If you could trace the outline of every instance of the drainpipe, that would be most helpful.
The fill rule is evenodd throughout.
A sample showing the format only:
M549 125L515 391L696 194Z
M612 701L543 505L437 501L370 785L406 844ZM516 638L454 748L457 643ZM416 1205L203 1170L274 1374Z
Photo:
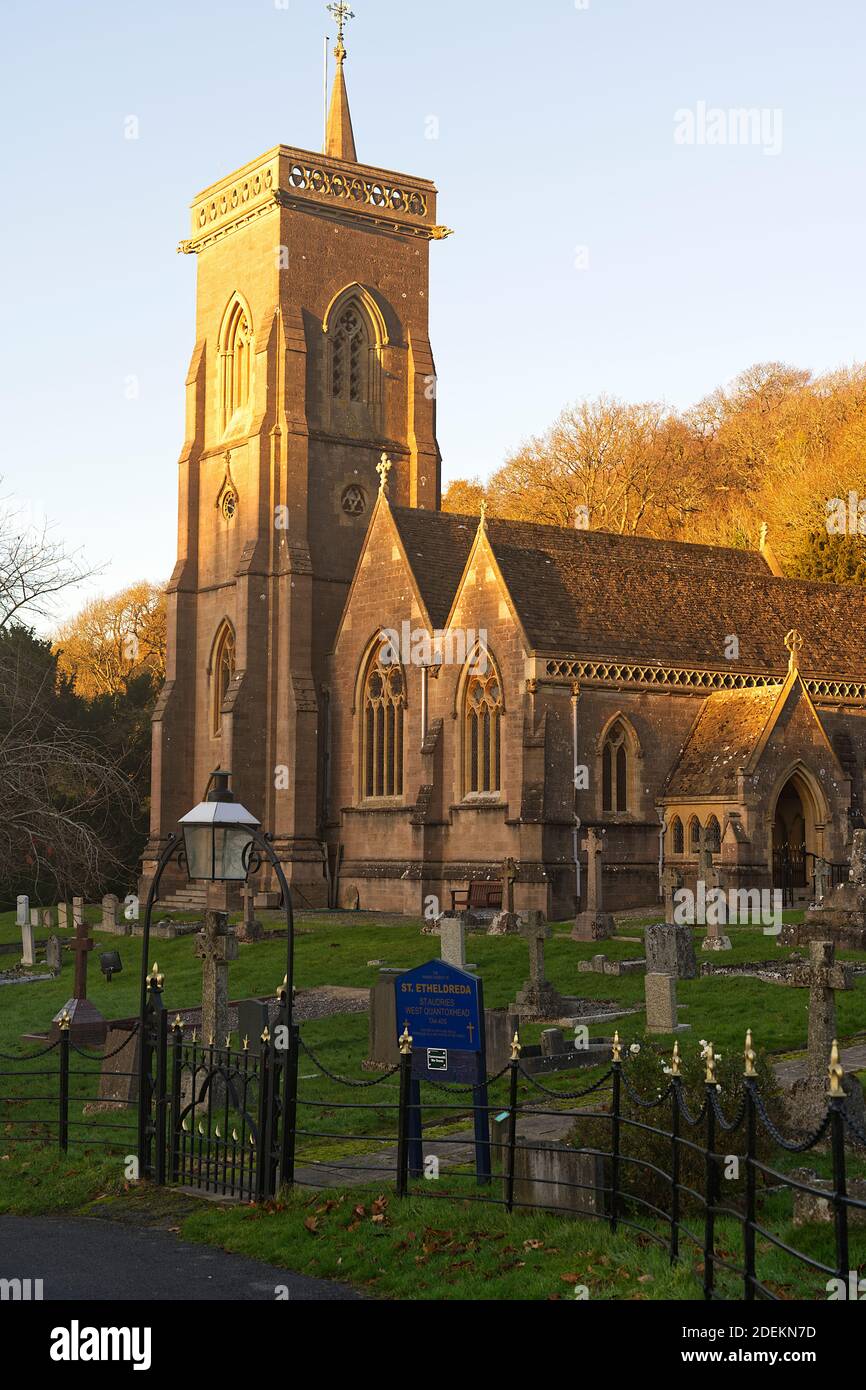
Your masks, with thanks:
M428 689L429 667L425 665L421 665L421 743L422 749L428 728Z
M664 864L664 848L667 825L665 818L665 807L655 807L660 820L659 839L658 872L658 895L661 901L664 897L664 884L663 880Z

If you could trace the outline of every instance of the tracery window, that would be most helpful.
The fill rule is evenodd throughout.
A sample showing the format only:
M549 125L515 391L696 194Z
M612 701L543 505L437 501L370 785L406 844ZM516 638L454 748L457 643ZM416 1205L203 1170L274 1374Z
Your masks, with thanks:
M473 672L467 682L464 699L464 739L465 761L464 787L466 795L498 793L501 789L501 723L504 710L501 679L488 659L484 673Z
M238 413L248 405L250 398L252 341L252 328L248 312L240 299L235 296L226 312L220 337L220 426L222 431L226 431Z
M403 789L403 742L405 699L405 683L400 665L392 661L388 651L389 643L385 642L376 649L369 663L364 685L361 760L363 797L401 797Z
M672 852L677 855L682 855L684 852L684 828L681 820L677 815L672 824Z
M368 387L370 343L366 317L353 300L347 304L337 320L332 332L331 343L331 393L335 402L346 404L366 402L368 398Z
M235 672L235 636L231 625L225 622L215 645L212 672L212 725L214 737L222 733L222 708Z
M720 824L715 815L711 815L707 822L706 830L708 831L707 838L710 851L714 854L720 853L721 849L721 831Z
M618 720L613 724L606 737L602 752L602 805L604 813L622 813L628 811L628 749L626 731L622 723Z
M701 826L697 816L692 816L689 823L689 834L690 854L697 856L701 848Z

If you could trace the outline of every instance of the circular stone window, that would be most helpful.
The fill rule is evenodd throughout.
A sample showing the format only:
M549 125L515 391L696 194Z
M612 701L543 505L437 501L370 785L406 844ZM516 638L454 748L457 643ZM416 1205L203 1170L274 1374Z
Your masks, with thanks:
M237 511L238 501L237 495L232 489L227 489L222 498L221 503L221 511L223 516L226 521L231 521L234 517Z
M366 499L363 491L358 485L354 484L345 489L341 501L342 510L349 516L360 516L366 511Z

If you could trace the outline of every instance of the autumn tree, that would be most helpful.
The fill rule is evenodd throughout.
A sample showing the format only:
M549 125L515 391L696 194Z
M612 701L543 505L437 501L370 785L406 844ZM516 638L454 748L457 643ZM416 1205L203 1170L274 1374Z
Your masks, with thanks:
M155 686L161 685L165 678L166 624L165 596L163 587L141 581L109 597L94 599L58 630L55 642L59 670L74 681L77 692L86 698L122 694L139 676L148 675Z

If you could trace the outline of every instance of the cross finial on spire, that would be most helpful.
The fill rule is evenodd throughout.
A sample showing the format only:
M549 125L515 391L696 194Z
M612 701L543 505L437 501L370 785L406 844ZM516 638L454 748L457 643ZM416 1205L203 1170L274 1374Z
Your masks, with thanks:
M380 478L380 493L387 496L388 478L390 472L393 465L387 453L383 452L376 470Z
M488 506L488 502L486 498L482 498L479 510L479 517L480 515L479 525L482 530L486 530L486 526Z
M326 8L336 20L338 28L337 46L334 51L338 64L342 64L346 56L346 52L344 44L344 30L346 22L354 18L354 13L343 0L336 0L336 2L328 4Z
M799 654L804 644L802 634L796 629L791 629L785 636L784 643L789 652L789 673L797 670L799 666Z

